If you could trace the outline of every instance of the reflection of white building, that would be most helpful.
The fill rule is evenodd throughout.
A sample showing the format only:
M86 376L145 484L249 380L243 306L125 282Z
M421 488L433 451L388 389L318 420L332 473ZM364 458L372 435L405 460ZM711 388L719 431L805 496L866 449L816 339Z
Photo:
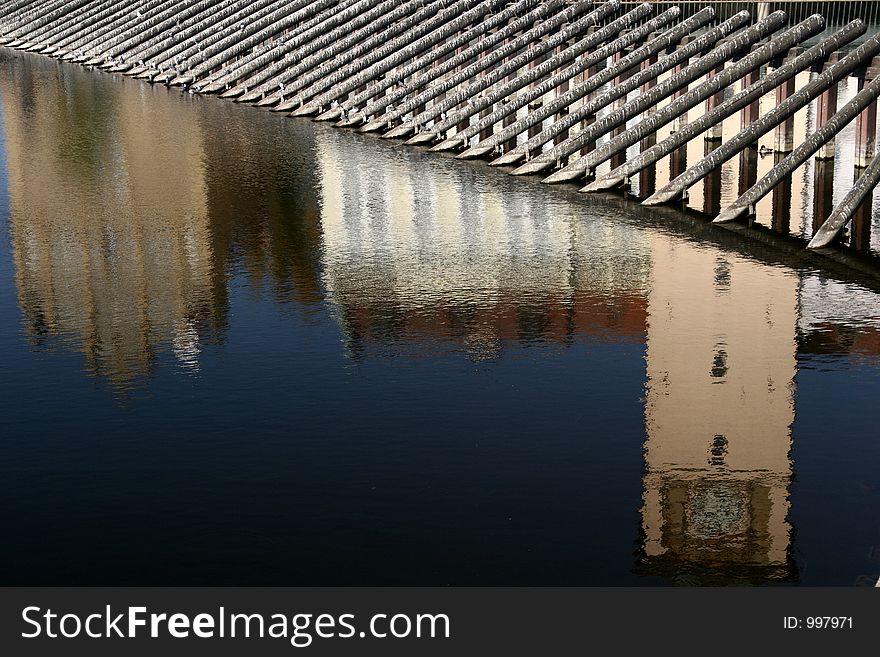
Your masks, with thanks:
M798 276L710 247L660 240L653 241L651 284L648 311L646 421L647 434L643 516L644 552L648 570L672 576L689 573L695 577L724 577L725 567L736 565L738 578L752 566L757 579L789 576L788 488L791 476L790 426L794 418L793 383L795 368Z
M609 330L642 341L648 261L644 232L627 224L583 217L583 206L573 205L542 189L530 189L505 177L475 176L468 166L434 157L424 161L375 145L352 144L344 133L319 132L317 149L322 191L321 217L324 285L348 333L369 334L373 320L393 314L400 330L461 339L468 345L478 343L483 354L487 343L524 335L524 314L537 309L539 329L535 337L562 341L573 334Z
M201 133L194 115L185 112L165 94L155 93L145 97L98 82L84 94L79 80L71 86L59 81L47 84L7 77L3 89L10 209L10 228L19 299L28 332L38 341L53 335L85 353L90 370L107 375L118 386L148 371L156 347L168 345L186 368L196 367L199 350L197 321L211 305L212 256L202 158ZM77 74L61 69L57 75Z
M801 301L801 306L798 322L799 331L806 332L818 329L832 323L844 324L848 326L869 329L876 331L880 330L880 295L854 283L845 283L810 274L801 277L799 285Z
M856 283L845 283L806 273L800 280L800 292L801 305L798 320L798 332L801 349L807 352L845 352L874 359L880 354L880 295Z

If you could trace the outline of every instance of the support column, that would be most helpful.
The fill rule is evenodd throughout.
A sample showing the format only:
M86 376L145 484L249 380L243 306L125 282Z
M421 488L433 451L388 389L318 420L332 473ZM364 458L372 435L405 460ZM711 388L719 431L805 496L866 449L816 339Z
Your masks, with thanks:
M674 121L674 130L679 130L688 123L687 113L684 113ZM677 75L690 65L690 57L675 66L673 70L673 75ZM690 86L691 85L686 85L684 88L680 89L671 95L669 102L673 102L687 92ZM681 47L686 46L692 39L688 38L681 41Z
M493 133L493 128L495 127L490 125L480 131L478 137L480 141L489 138ZM491 114L496 108L495 106L485 108L480 114L479 117L481 120L485 118Z
M652 164L642 169L639 173L639 197L645 198L656 191L656 163ZM657 133L653 132L643 138L640 142L640 152L646 151L657 143ZM642 62L641 67L642 70L648 68L657 62L658 56L655 54ZM656 77L640 86L640 93L645 93L657 84ZM657 107L653 106L650 111L654 111Z
M591 124L595 122L595 115L591 115L580 122L579 127L580 131L587 129ZM599 65L589 68L585 74L586 79L595 75L596 75L598 71L606 68L604 61L600 68ZM579 154L582 156L593 150L595 144L591 143L586 144L580 149ZM591 101L594 97L595 92L590 92L581 102L581 104L585 104Z
M816 160L814 166L814 191L813 208L812 229L813 235L818 230L830 215L833 209L834 175L834 159L826 159Z
M670 180L673 180L682 174L687 168L687 143L685 143L670 154Z
M793 114L779 124L775 129L775 139L774 148L777 153L787 153L793 150L794 115ZM795 93L795 77L793 77L780 85L776 89L776 105L778 106Z
M558 98L568 92L569 88L569 81L565 80L562 84L557 87L554 92L554 98ZM569 131L567 128L554 138L554 145L559 145L568 139L569 135ZM569 113L568 107L563 107L553 117L554 122L559 121ZM553 74L555 75L561 72L560 69L556 69ZM591 67L588 71L590 72L594 71L595 67ZM557 52L561 52L561 47L559 47Z
M652 145L656 143L656 131L642 139L640 149L643 151ZM639 93L644 94L657 85L657 76L643 83L639 88ZM658 58L656 54L642 61L640 67L640 71L644 71L657 62ZM656 111L656 105L654 105L644 111L642 116L646 117L652 114ZM650 144L646 143L650 140Z
M646 198L655 192L657 188L657 164L652 164L639 171L639 198ZM657 133L653 132L645 136L639 143L639 152L643 153L657 143ZM641 67L643 71L657 63L657 55L652 55L642 62ZM644 84L639 89L639 93L643 94L653 87L657 85L657 78L653 78ZM655 111L658 106L655 105L646 113Z
M722 89L705 100L706 114L712 111L724 101L724 90ZM716 141L720 141L722 137L722 124L719 122L708 130L705 135L705 140ZM723 64L711 70L707 75L707 79L714 77L721 73L724 68Z
M816 130L820 129L837 110L838 100L838 89L839 85L835 83L820 95L817 99L817 109ZM826 160L833 159L835 150L835 138L832 138L818 150L815 156L815 160ZM834 52L825 65L825 69L839 59L840 52Z
M500 145L505 153L517 147L517 135L514 135ZM505 117L502 125L505 128L516 122L515 112ZM516 55L513 53L502 61L506 64ZM510 74L505 78L505 82L509 81L513 79ZM506 43L513 39L506 39L505 42ZM513 75L515 78L515 71Z
M686 142L670 154L670 181L682 174L687 168L687 144ZM678 131L688 124L687 112L686 112L674 120L674 130ZM690 61L689 59L678 64L673 70L674 75L679 73L687 67ZM675 92L670 98L670 102L674 101L685 93L686 93L690 85Z
M759 99L757 99L745 107L741 111L741 129L744 129L759 117ZM755 83L760 79L760 69L747 74L741 81L740 86L742 91Z
M792 179L791 175L787 175L780 180L774 188L772 194L772 226L773 230L779 233L787 234L790 230L792 197ZM783 160L785 155L777 152L774 156L774 166Z
M717 216L721 210L721 178L722 168L720 165L707 174L703 180L703 212L712 217ZM717 147L713 140L707 139L704 142L704 155L707 155Z
M513 135L512 137L501 144L502 148L505 153L517 147L517 135ZM502 124L505 129L516 122L516 116L514 112L505 117Z
M871 226L873 203L873 194L868 194L859 206L853 215L851 228L850 247L861 252L868 251L870 247L870 242Z
M539 123L528 128L528 138L531 139L542 131L543 127L542 123ZM535 101L528 104L528 109L529 113L534 112L540 109L543 105L543 103L539 101Z
M856 168L866 168L875 155L877 115L877 101L875 100L862 111L856 119L856 131L855 154L854 161ZM857 91L861 91L870 80L866 76L858 79Z
M756 140L740 153L738 183L738 191L741 196L757 182L758 154L758 145ZM744 130L759 117L759 98L741 109L740 118L740 129ZM761 69L759 68L743 77L740 83L740 89L745 90L760 79Z
M616 168L624 163L626 156L625 150L612 156L611 161L611 167ZM633 75L633 68L621 72L621 74L614 78L613 84L616 85L623 83ZM623 133L626 129L626 124L624 123L612 131L610 135L611 139ZM629 96L625 95L615 101L614 105L614 109L618 109L626 104ZM615 55L615 63L628 53L618 51ZM595 141L592 146L595 147Z

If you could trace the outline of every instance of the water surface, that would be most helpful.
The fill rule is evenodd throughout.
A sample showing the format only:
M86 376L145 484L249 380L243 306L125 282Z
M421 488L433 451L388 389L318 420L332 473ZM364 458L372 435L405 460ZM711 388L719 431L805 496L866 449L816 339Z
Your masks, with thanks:
M872 582L880 570L880 449L875 407L880 390L879 277L800 255L789 245L753 239L668 210L648 211L621 197L592 197L317 124L0 50L0 91L2 95L0 289L0 413L5 456L0 484L0 517L4 530L0 576L3 584L770 584L847 585Z

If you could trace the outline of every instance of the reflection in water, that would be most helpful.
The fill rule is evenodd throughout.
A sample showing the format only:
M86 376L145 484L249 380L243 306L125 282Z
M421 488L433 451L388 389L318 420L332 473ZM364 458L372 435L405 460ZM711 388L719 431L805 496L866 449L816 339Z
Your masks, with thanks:
M644 444L644 460L606 466L588 439L596 425L625 425L614 413L627 403L607 409L608 418L585 418L566 446L552 441L559 417L541 418L544 436L530 435L536 446L560 450L563 462L580 458L593 476L640 475L641 501L578 499L584 506L607 505L625 529L589 528L598 538L631 545L640 536L635 564L625 554L627 574L688 584L797 581L792 521L793 433L798 358L815 353L846 354L876 370L880 344L880 313L876 290L786 265L758 243L748 258L734 236L711 236L698 243L655 225L651 214L506 177L493 171L274 116L96 76L53 64L32 67L19 60L1 74L15 289L27 341L38 349L59 347L84 353L88 369L119 389L168 385L150 377L161 352L170 354L178 371L198 372L208 345L223 344L248 367L247 338L232 335L237 291L315 324L329 311L341 331L347 368L370 362L392 385L400 361L463 362L478 361L480 368L516 361L535 369L563 353L576 367L587 348L622 345L631 348L585 364L586 389L573 382L564 408L575 416L626 366L630 352L645 360L643 433L619 435L619 446ZM481 499L516 498L517 487L534 478L540 453L528 450L528 458L505 464L514 485L481 470L469 484ZM730 200L740 192L733 169L753 181L773 164L750 149L704 183ZM292 397L304 388L321 400L345 396L350 379L332 373L303 385L280 364L273 381ZM808 178L798 171L770 202L787 210L792 231L808 216L796 203ZM696 140L674 158L657 164L657 177L668 177L715 145ZM355 451L333 457L345 475L329 481L348 486L366 457ZM269 353L294 339L284 329L255 335L260 351ZM298 357L332 371L332 358L303 344ZM592 482L576 479L565 494L584 497ZM489 524L478 507L460 526ZM578 572L568 582L583 582L602 573ZM463 447L450 440L447 450L468 459ZM549 498L539 505L564 506L573 500ZM279 487L296 478L275 472ZM561 549L573 555L585 546L566 544ZM376 438L375 451L394 450ZM512 375L499 367L491 371L499 378ZM440 498L434 514L451 505Z
M688 583L785 579L793 576L787 515L795 361L798 276L715 248L702 248L617 223L602 232L568 206L548 208L543 197L523 199L490 190L480 193L477 180L465 179L448 188L448 174L432 171L430 159L403 167L390 156L345 153L336 132L319 138L323 196L322 225L326 288L343 318L349 344L438 340L462 339L473 357L497 357L504 340L562 341L608 331L616 341L632 336L647 340L646 461L643 519L645 574L663 574Z
M799 295L810 302L803 304L798 319L798 330L799 352L803 354L846 354L851 358L869 363L875 362L880 352L880 307L876 294L865 290L859 286L830 280L813 274L801 277Z
M691 249L659 239L653 242L651 288L648 312L646 423L647 435L643 527L644 542L643 571L665 574L682 583L699 584L787 578L792 576L788 491L791 475L790 426L794 418L793 383L795 365L798 277L716 249Z
M478 176L441 170L428 158L412 162L378 150L350 152L339 145L346 138L335 132L320 133L318 151L323 196L321 217L324 286L340 317L349 348L357 354L372 341L404 347L411 341L460 344L475 359L496 358L505 341L565 343L587 336L640 342L644 340L647 277L650 261L644 233L625 225L579 219L575 206L549 202L547 196L508 195L503 188L484 187Z
M181 113L179 104L117 92L112 86L83 82L67 88L52 70L31 77L28 69L16 69L19 75L2 77L10 203L10 230L16 269L16 284L27 334L35 345L46 345L57 339L85 353L89 371L106 376L115 386L124 387L149 372L156 348L170 347L184 369L197 370L200 342L210 336L214 328L213 263L200 131L195 114Z

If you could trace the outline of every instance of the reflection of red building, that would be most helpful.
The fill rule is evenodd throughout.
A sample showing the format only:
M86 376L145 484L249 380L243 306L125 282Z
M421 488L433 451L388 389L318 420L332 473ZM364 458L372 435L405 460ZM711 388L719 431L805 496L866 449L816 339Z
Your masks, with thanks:
M391 303L370 306L360 305L353 299L338 309L344 319L345 332L353 347L358 351L369 342L379 345L408 340L434 344L459 343L475 357L487 357L495 354L498 343L521 341L545 341L563 344L587 338L615 341L643 342L645 338L646 302L645 297L633 296L610 299L597 294L577 293L574 299L556 298L533 299L527 304L513 297L504 296L490 304L482 304L476 307L446 305L417 311L402 310Z
M826 322L811 325L808 332L801 333L798 337L798 352L805 354L817 354L848 353L855 357L862 356L880 356L880 328L871 326L855 329L851 326Z

